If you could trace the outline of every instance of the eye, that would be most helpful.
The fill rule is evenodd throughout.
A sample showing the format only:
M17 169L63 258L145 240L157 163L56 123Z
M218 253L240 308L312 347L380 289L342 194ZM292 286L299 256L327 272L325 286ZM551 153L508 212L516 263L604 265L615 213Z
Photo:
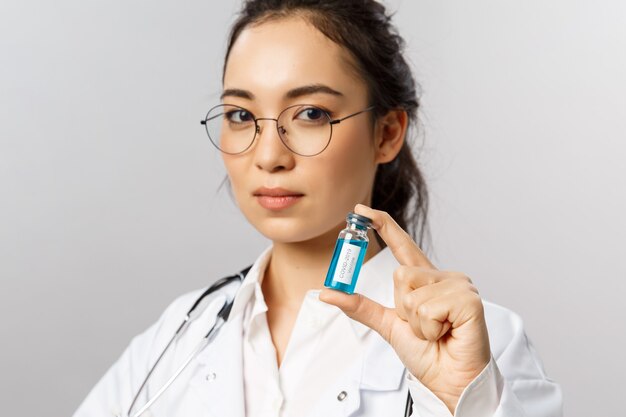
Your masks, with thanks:
M322 122L326 122L328 119L327 113L323 110L319 108L315 107L305 107L297 111L294 118L299 119L305 121Z
M254 122L254 118L252 114L248 111L244 109L239 109L235 110L232 110L225 113L225 117L229 122L234 123L245 123Z

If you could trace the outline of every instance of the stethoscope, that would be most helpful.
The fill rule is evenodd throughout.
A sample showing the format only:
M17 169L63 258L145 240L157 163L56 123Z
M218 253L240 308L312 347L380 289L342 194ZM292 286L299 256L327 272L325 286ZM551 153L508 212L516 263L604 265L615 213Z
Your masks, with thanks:
M172 337L169 341L148 372L132 401L127 413L128 417L138 417L145 413L169 387L186 368L193 359L214 340L218 332L228 319L234 302L234 296L230 299L225 299L223 304L218 313L215 321L213 325L203 338L171 376L155 394L142 406L137 411L132 412L140 396L157 366L175 340L183 333L196 318L200 316L203 311L196 311L198 307L205 298L220 289L232 283L242 284L241 283L252 266L246 268L234 275L223 278L217 281L201 294L187 312L183 321L179 326ZM410 415L413 403L410 393L408 393L405 408L404 417L409 417ZM119 414L115 417L122 417Z

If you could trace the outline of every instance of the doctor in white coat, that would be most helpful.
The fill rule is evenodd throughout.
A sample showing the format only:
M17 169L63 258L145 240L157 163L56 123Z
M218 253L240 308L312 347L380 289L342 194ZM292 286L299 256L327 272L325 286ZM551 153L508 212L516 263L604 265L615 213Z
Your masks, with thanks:
M546 376L540 360L524 332L521 319L507 309L482 300L470 278L461 272L436 269L405 230L418 230L423 238L427 207L426 184L406 141L410 125L415 123L418 104L415 81L402 54L402 40L396 33L382 5L372 0L311 1L301 0L247 0L231 32L224 68L222 102L211 109L203 121L212 143L221 151L236 202L249 222L273 242L248 271L241 285L231 284L208 296L203 314L171 345L142 390L143 381L202 290L177 298L150 329L136 337L82 403L74 416L125 416L139 390L139 407L159 391L211 327L225 302L233 300L229 318L210 345L200 350L169 387L142 416L284 417L291 416L403 416L409 391L413 416L561 416L562 402L560 388ZM372 220L374 230L354 296L322 287L338 233L344 227L345 214L351 210Z

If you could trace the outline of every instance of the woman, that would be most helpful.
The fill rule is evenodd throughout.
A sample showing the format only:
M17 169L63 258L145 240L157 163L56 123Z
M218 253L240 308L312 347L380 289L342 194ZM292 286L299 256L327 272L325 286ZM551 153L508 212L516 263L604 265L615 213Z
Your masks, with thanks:
M426 188L406 140L410 124L415 124L418 105L415 83L402 53L402 39L396 34L382 5L372 0L311 1L301 0L248 0L232 30L224 65L222 102L211 110L203 122L213 143L220 149L236 201L248 221L273 243L248 270L240 287L226 286L212 294L203 315L171 346L154 372L149 371L201 291L178 297L152 327L134 339L126 351L91 392L74 416L114 415L195 416L383 416L404 415L408 392L413 402L413 416L556 416L561 414L560 388L547 378L516 314L483 300L464 273L438 270L403 229L416 228L423 243L427 203ZM322 287L339 230L343 229L346 213L352 211L372 219L374 230L354 296ZM227 321L210 345L194 355L194 349L229 298L234 298ZM159 390L191 353L191 362L161 395ZM141 406L154 397L159 398L144 411Z

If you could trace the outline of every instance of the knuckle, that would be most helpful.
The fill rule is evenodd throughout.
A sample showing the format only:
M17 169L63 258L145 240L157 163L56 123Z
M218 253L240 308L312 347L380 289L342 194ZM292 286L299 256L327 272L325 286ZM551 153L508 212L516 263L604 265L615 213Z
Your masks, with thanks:
M415 301L414 297L411 296L411 294L407 294L403 296L402 300L402 304L405 310L408 311L413 311L415 306Z
M401 285L406 284L408 281L409 271L407 266L401 265L395 270L393 274L394 282Z
M455 271L446 271L452 279L459 280L457 281L463 282L467 282L472 283L471 279L464 273L463 272Z
M425 281L426 285L432 285L437 283L441 281L440 277L435 273L431 270L425 269L424 268L422 272L425 276Z
M482 299L479 294L475 293L476 292L472 292L468 294L468 298L469 302L470 303L478 310L482 311L484 309L482 301Z
M468 289L471 293L472 292L476 294L479 294L478 288L474 285L472 283L468 283Z
M417 310L419 316L427 318L430 314L430 310L426 304L423 304L419 306Z
M460 280L457 284L456 282L456 288L460 291L471 293L477 292L477 290L475 286L467 281L464 280Z

